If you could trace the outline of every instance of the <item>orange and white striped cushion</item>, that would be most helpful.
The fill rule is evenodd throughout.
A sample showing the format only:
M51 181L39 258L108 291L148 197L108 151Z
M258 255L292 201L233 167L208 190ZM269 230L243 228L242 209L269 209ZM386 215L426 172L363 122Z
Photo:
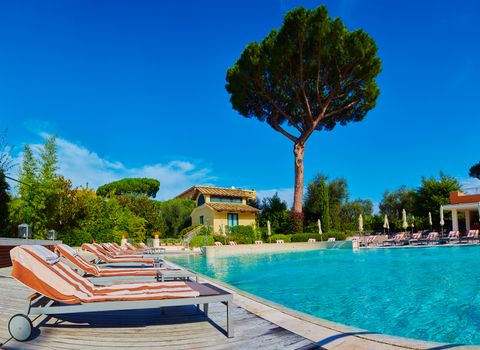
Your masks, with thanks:
M120 276L156 276L159 270L163 270L166 268L141 268L143 267L135 268L101 268L94 264L89 262L79 255L77 254L75 255L71 254L72 251L76 253L74 250L67 245L63 244L58 244L55 248L58 253L73 264L81 269L87 273L91 275L99 277Z
M40 246L17 246L10 251L13 266L12 276L30 288L52 299L67 303L131 300L154 300L172 298L194 297L200 294L193 290L184 282L141 283L122 284L102 287L96 286L88 280L77 275L71 268L60 261L50 264L39 250L39 248L47 249Z

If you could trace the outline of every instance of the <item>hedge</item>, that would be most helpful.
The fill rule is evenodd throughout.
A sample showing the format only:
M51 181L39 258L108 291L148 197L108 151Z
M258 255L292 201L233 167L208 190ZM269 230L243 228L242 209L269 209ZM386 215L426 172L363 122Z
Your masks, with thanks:
M271 242L274 243L277 241L275 240L284 240L284 242L291 242L291 237L294 235L279 234L275 234L271 236Z
M193 248L194 247L199 247L207 245L213 245L214 243L214 237L211 235L197 235L191 239L189 243L189 247Z

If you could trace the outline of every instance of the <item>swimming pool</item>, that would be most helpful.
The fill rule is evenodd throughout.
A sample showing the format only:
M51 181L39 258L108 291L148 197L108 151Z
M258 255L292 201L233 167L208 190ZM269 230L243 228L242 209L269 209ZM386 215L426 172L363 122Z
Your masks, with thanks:
M367 249L356 251L342 249L301 252L246 255L207 259L202 256L191 256L175 257L170 260L206 275L228 283L240 289L296 310L329 320L381 333L433 341L468 344L480 344L480 271L479 267L480 246L460 246L456 247L444 247L385 249Z

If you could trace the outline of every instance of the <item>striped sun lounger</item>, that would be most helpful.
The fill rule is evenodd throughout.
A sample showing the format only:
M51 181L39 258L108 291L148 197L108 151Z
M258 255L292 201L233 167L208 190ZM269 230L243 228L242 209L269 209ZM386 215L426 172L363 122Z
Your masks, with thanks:
M94 243L91 244L96 247L98 251L99 251L105 255L109 256L111 258L128 258L126 259L135 258L143 258L143 255L139 254L133 254L127 253L129 254L121 253L114 253L110 251L103 246L103 244Z
M460 239L460 231L450 231L447 238L448 240L448 242L457 241L461 240Z
M418 232L413 234L412 233L412 237L409 241L409 244L418 244L418 243L422 236L422 232Z
M469 242L470 241L474 241L479 239L479 230L469 230L469 231L465 237L460 237L460 240L463 241Z
M97 257L99 261L102 261L106 263L139 263L152 265L159 261L151 258L140 258L132 257L120 258L116 257L114 258L110 256L105 254L100 250L93 244L84 243L81 248L93 254Z
M131 257L137 255L141 256L138 252L134 252L125 250L123 250L120 248L119 248L112 243L102 243L101 246L115 256L118 256L125 255L129 257Z
M11 336L18 341L26 341L31 337L33 326L28 315L55 315L58 319L61 314L120 310L151 309L172 306L204 304L204 312L208 317L208 303L219 302L226 304L227 308L227 335L233 338L233 324L231 318L231 305L233 298L231 294L211 285L180 281L145 283L133 283L99 286L75 273L69 266L65 264L52 252L43 246L35 245L24 245L13 248L10 252L12 263L12 277L36 292L27 299L27 307L24 314L16 314L10 319L8 327Z
M88 261L81 256L73 249L69 246L65 244L57 244L55 247L55 252L60 256L69 261L73 265L85 273L85 274L97 277L109 277L132 276L157 276L159 270L165 270L165 267L151 268L144 267L134 268L106 268L98 266L95 264Z

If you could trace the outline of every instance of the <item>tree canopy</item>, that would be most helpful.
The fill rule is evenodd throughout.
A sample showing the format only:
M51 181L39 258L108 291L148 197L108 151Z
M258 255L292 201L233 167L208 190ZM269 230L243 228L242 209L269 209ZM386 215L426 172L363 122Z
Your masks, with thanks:
M339 18L331 19L325 6L321 6L311 11L301 7L286 13L281 29L270 32L261 43L255 42L249 43L233 67L228 68L226 89L231 95L230 100L234 109L246 118L255 118L269 125L294 143L295 168L294 209L299 214L302 210L303 182L304 173L303 166L305 143L314 131L331 130L338 124L345 125L350 122L361 121L375 105L380 92L375 80L381 69L381 62L377 55L377 47L374 40L362 30L349 31Z
M149 178L126 178L124 179L105 184L97 188L97 194L102 196L106 196L110 194L121 195L127 194L138 195L145 195L149 197L155 197L158 191L160 186L160 182L158 180Z
M478 163L472 166L469 171L469 176L472 177L476 177L474 178L480 179L480 162L478 162Z

